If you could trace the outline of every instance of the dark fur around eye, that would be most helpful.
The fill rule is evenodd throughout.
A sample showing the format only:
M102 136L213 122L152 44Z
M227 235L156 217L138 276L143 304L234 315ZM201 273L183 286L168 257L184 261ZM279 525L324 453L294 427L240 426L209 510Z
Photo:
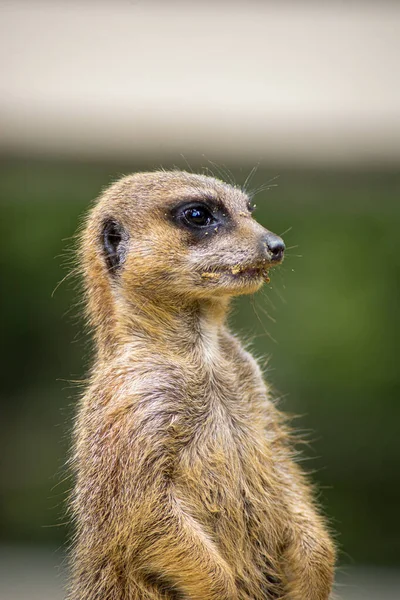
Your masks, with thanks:
M191 239L193 243L209 240L212 236L220 232L228 230L232 224L227 210L221 202L217 200L194 200L190 201L183 201L170 210L170 215L174 224L191 233Z
M199 204L199 205L190 207L183 210L182 217L186 224L190 227L206 227L214 223L216 220L214 216L208 208L204 206Z
M204 229L216 223L217 219L216 211L206 204L202 202L192 201L194 202L184 202L174 208L171 213L174 221L180 225L191 230L199 230Z
M115 273L123 263L125 259L128 236L126 230L116 220L110 219L104 223L102 233L102 244L105 255L107 266L110 272Z

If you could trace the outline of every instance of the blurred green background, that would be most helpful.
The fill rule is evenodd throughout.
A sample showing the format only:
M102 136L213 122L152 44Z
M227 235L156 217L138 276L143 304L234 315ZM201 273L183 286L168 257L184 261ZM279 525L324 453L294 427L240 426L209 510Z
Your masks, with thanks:
M264 225L284 237L288 250L284 265L272 273L270 285L253 297L237 300L230 323L252 346L257 356L270 356L268 374L284 410L300 416L293 422L312 443L305 450L305 465L321 488L321 501L335 531L341 551L341 564L400 565L400 484L399 401L400 381L399 361L400 252L400 170L363 171L305 170L260 167L250 184L253 189L275 178L270 189L258 194L256 218ZM1 389L3 412L0 429L4 449L1 464L1 511L0 534L2 543L65 544L68 528L65 524L65 497L70 485L65 468L72 418L79 389L69 381L83 378L90 360L90 348L76 305L80 293L68 279L52 292L71 266L72 237L87 206L105 186L121 174L156 167L157 163L77 162L2 157L0 167L2 227L0 260L2 274L1 315L3 348ZM237 184L243 184L250 169L228 164ZM212 165L192 163L195 171Z

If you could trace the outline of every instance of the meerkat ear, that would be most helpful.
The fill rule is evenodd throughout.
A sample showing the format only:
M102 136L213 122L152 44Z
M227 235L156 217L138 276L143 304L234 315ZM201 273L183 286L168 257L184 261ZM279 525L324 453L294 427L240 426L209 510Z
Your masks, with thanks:
M125 259L128 236L126 231L120 223L112 219L109 219L104 223L102 233L102 244L105 255L107 265L110 272L116 272L123 263Z

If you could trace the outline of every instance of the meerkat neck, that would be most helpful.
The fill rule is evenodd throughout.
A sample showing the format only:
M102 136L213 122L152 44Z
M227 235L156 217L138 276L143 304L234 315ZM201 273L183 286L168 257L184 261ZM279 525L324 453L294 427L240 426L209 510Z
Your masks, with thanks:
M179 353L197 352L203 347L206 353L216 346L220 330L224 327L230 299L208 299L187 304L181 303L162 304L149 300L131 298L129 302L123 301L116 304L115 311L119 316L112 321L113 330L106 335L101 335L97 337L99 356L107 357L133 343L137 346L155 346ZM107 340L107 347L101 342Z

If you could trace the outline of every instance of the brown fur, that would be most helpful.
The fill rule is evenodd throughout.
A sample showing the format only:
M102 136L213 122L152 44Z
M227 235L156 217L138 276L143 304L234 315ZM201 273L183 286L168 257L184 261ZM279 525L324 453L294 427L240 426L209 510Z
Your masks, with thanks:
M265 230L249 216L247 196L238 189L208 177L180 172L155 172L127 176L107 189L88 216L82 239L81 261L87 297L88 321L93 328L97 350L90 383L80 405L75 428L74 465L77 479L72 506L76 522L76 538L72 558L71 600L158 600L162 599L219 600L327 600L332 585L334 550L322 518L314 506L309 484L293 460L290 437L283 418L271 400L256 361L227 330L225 320L230 296L256 291L262 284L262 276L241 276L241 269L262 264L264 277L270 256L259 245ZM209 238L194 242L189 232L169 219L169 210L183 199L219 198L233 225L229 228L216 227ZM109 218L118 222L126 233L122 265L113 273L108 269L102 242L102 227Z

